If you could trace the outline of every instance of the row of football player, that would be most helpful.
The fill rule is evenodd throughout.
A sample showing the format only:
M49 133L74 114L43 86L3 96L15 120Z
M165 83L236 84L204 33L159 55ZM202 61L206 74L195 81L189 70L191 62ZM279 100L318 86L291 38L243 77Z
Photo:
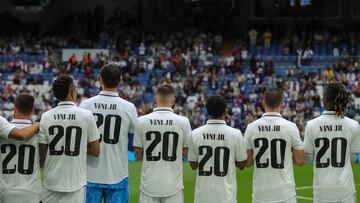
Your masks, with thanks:
M301 166L304 162L304 147L295 124L283 119L280 114L283 98L281 89L270 89L265 92L263 105L266 111L263 117L249 125L243 138L239 130L229 127L225 124L226 101L220 96L210 97L206 103L209 120L206 125L192 131L188 119L173 113L171 108L174 103L175 92L170 83L159 85L155 99L157 106L151 114L138 118L134 105L120 98L116 92L122 75L116 65L108 64L101 69L99 79L103 90L98 95L83 102L78 108L75 103L77 94L71 75L60 75L54 82L52 87L55 97L60 101L58 106L42 115L38 136L34 136L40 124L29 125L33 107L33 98L28 95L19 95L15 102L15 118L10 125L5 119L1 119L1 160L2 166L1 189L1 198L3 202L75 202L102 202L129 202L127 149L128 133L134 133L134 143L138 160L144 157L141 175L140 202L167 202L171 203L184 202L182 175L182 154L187 155L192 168L197 171L195 202L236 202L236 166L241 169L255 165L253 185L253 202L296 202L296 193L292 166L293 162ZM343 84L334 83L328 86L324 95L324 102L326 110L323 115L307 124L305 144L306 157L314 161L314 197L317 202L354 202L355 190L350 161L350 155L359 151L359 126L357 122L343 116L351 99ZM45 180L41 191L39 159L44 161ZM27 139L21 142L13 139Z

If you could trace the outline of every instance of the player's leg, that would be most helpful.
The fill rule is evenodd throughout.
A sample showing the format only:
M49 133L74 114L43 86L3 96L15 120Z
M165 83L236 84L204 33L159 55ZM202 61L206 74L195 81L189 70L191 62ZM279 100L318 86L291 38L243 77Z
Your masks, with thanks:
M103 190L102 188L93 187L91 186L87 186L86 191L86 202L89 203L100 203L102 202L102 198Z
M180 191L176 194L169 197L160 198L163 200L159 203L184 203L184 194L182 189L181 191Z
M141 191L140 190L140 194L139 203L161 203L160 199L162 198L155 197L151 197L147 195Z
M128 203L129 197L129 193L128 189L119 189L105 188L104 191L104 203Z

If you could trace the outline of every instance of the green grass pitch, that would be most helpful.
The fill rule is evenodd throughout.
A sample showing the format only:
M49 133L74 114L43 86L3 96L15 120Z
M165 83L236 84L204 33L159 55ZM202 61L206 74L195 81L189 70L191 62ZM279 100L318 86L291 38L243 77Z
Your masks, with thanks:
M297 194L299 197L298 203L311 203L312 191L311 185L312 185L312 164L305 164L302 168L296 167L294 168L296 183L297 190ZM237 170L238 194L238 202L251 203L252 179L253 168L242 171ZM141 162L132 162L129 164L130 198L130 203L138 203L139 193L139 187L141 167ZM185 203L189 203L193 202L193 199L196 175L194 171L192 171L187 162L184 162L184 185ZM355 183L359 184L356 189L360 190L360 164L354 164L353 167ZM358 192L357 198L359 201L360 192Z

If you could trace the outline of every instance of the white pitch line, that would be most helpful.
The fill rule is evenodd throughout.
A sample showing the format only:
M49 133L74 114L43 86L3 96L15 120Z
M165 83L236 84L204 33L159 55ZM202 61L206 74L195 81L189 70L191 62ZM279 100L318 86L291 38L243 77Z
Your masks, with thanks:
M297 187L296 190L303 190L310 189L313 187L311 186L303 186L301 187Z
M297 196L298 199L307 200L311 201L314 199L312 198L301 196Z

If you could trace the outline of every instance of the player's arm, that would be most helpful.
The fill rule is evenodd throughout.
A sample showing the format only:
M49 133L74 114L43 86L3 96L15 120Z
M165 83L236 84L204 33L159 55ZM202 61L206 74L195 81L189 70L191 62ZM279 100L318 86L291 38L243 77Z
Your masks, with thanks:
M94 141L93 141L89 143L88 142L87 149L87 154L88 154L95 157L99 157L100 153L100 146L99 139L98 139Z
M300 133L296 125L294 123L292 128L290 128L291 142L291 148L293 155L293 162L300 167L304 165L304 145L300 137Z
M48 148L48 145L46 144L39 143L39 149L40 163L40 167L43 168L44 168L45 160L46 160L46 156Z
M134 149L136 160L141 161L143 160L143 148L138 147L134 147Z
M247 160L239 162L237 160L235 163L236 167L240 169L241 170L243 170L247 165Z
M248 168L253 166L254 164L254 160L253 155L254 153L252 149L248 149L250 150L247 150L248 158L246 162L246 167Z
M184 147L182 151L183 157L186 157L187 159L188 155L188 150L189 152L188 147Z
M300 167L304 165L304 160L305 154L304 156L304 151L303 149L299 150L295 149L292 149L293 155L293 160L296 165L300 166Z
M197 170L198 168L198 160L199 156L198 147L194 140L194 136L191 135L189 141L189 147L188 158L190 166L193 170Z
M198 168L198 162L190 161L189 160L190 165L193 170L197 170Z
M39 130L39 122L37 122L32 125L21 129L17 128L13 128L10 132L8 137L17 140L25 140L30 138L36 134Z

